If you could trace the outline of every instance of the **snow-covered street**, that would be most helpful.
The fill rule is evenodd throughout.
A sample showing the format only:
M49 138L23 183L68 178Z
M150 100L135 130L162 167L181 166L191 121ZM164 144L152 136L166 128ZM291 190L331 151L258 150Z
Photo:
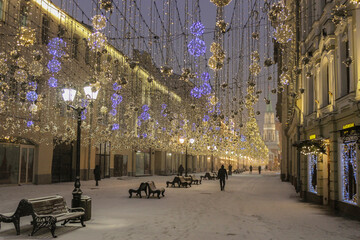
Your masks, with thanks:
M321 206L300 202L291 184L280 181L279 175L265 172L262 176L255 173L251 175L247 173L230 176L224 192L220 191L219 181L204 180L201 185L194 185L190 188L166 188L165 197L160 199L154 198L128 198L128 188L137 188L142 181L154 180L157 187L166 187L166 180L172 180L173 176L155 176L139 178L125 178L121 180L116 178L102 180L99 187L95 187L94 181L81 182L84 195L89 195L92 199L92 219L86 222L87 226L83 228L78 224L70 224L64 227L59 224L56 233L59 239L85 239L89 240L110 239L124 239L128 240L147 239L252 239L288 239L360 239L360 225L358 221L352 220L334 215ZM59 194L64 196L70 205L71 201L72 182L47 185L32 185L1 187L0 204L0 214L15 210L20 199ZM21 221L21 235L17 236L12 224L2 223L0 233L0 239L52 239L49 229L40 230L34 237L27 236L31 232L30 217L23 217Z

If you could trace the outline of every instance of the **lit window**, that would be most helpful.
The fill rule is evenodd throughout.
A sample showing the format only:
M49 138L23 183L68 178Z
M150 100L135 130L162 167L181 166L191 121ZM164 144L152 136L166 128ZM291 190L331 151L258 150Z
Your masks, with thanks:
M3 19L4 15L3 13L4 11L4 1L2 0L0 0L0 20L5 20Z

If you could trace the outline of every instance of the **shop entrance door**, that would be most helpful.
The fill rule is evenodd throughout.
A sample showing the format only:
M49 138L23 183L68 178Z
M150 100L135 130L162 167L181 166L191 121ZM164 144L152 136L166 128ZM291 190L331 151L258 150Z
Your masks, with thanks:
M28 183L32 183L33 179L33 174L34 154L34 148L33 146L21 145L20 150L20 159L19 166L20 164L19 173L19 183L22 184Z
M114 154L114 176L127 176L127 170L128 156L126 155L120 155L116 154L115 156Z

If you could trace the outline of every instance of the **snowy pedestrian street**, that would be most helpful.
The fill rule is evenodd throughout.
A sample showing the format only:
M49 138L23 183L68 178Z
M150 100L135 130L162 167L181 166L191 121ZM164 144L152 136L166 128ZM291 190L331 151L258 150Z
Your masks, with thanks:
M334 215L322 206L301 202L290 183L281 182L278 174L266 172L260 175L256 173L250 174L246 173L230 176L225 187L225 191L220 191L219 180L203 180L201 185L194 185L190 188L166 188L166 181L172 180L174 176L154 176L138 178L113 178L100 181L99 187L95 187L95 181L82 181L83 194L92 197L92 219L86 222L87 227L82 228L80 224L70 223L64 227L59 224L56 233L59 239L81 239L94 240L105 239L109 240L122 239L130 240L145 239L204 239L208 240L217 239L252 239L256 240L265 239L328 239L360 239L360 222ZM15 210L21 198L32 198L58 194L64 196L70 206L72 196L71 192L73 188L72 183L60 183L62 184L10 186L1 188L0 203L0 214ZM28 236L31 231L30 217L23 217L21 221L21 234L17 237L13 225L9 223L2 223L0 233L0 239L52 239L50 231L46 229L42 229L32 237ZM154 180L157 188L165 187L165 197L160 199L154 198L128 198L128 188L137 188L142 181Z

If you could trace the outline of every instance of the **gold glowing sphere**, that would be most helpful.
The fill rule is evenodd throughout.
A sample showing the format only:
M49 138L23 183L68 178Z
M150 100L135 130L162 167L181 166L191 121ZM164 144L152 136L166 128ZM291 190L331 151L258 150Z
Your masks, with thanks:
M232 0L209 0L218 7L223 7L228 5Z
M99 31L102 30L106 27L106 22L107 22L106 18L102 15L95 15L92 19L92 24L94 28L95 29Z
M26 47L31 46L35 43L36 39L35 33L35 29L27 28L29 27L22 26L20 29L20 34L18 42L18 45Z

